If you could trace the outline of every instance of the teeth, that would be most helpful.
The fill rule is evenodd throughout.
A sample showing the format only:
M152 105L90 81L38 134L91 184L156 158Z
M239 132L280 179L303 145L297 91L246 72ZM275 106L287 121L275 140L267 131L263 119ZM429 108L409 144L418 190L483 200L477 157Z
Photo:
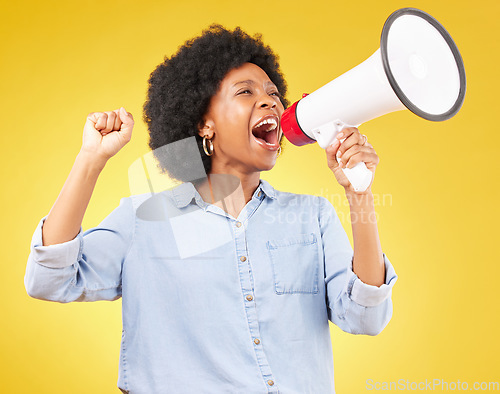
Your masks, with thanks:
M271 124L275 126L266 131L268 132L275 129L277 127L277 123L276 119L272 118L267 118L262 121L255 126L253 127L256 128L262 126L266 124Z

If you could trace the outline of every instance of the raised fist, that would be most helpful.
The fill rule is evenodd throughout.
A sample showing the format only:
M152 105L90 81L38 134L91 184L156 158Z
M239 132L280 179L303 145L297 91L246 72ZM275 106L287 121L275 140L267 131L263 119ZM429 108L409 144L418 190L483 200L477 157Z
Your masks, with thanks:
M112 111L91 113L87 116L87 120L84 127L83 136L83 141L81 150L85 152L107 160L116 154L124 145L130 141L134 124L132 114L128 113L122 106L120 109Z

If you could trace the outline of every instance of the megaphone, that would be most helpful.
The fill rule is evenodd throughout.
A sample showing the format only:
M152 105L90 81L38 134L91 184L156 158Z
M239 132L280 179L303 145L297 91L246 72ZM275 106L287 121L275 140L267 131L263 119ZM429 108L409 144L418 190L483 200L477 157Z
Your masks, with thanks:
M317 142L324 150L333 142L338 132L347 127L357 127L364 122L391 112L408 109L422 118L433 121L444 121L454 116L462 106L465 97L466 81L464 66L459 50L450 35L438 21L423 11L413 8L403 8L392 13L383 26L379 49L364 62L293 104L282 114L281 125L285 137L293 144L298 146ZM343 168L344 173L356 191L365 191L372 181L372 173L362 161L352 168Z

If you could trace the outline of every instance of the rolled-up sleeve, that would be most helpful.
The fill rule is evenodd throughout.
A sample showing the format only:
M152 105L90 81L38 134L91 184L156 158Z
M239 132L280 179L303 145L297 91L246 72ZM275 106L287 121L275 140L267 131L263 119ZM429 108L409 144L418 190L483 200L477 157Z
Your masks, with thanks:
M43 300L65 303L75 301L115 300L121 296L121 279L122 267L132 244L135 225L135 214L131 197L121 198L120 205L108 215L98 226L83 232L81 227L76 237L69 241L58 244L44 246L42 240L42 229L47 216L43 217L39 222L32 237L24 280L26 291L31 297Z
M378 287L362 282L352 270L353 251L346 233L331 203L323 197L318 197L321 199L320 206L320 223L323 248L326 296L329 320L344 331L355 334L376 335L382 331L391 319L393 310L392 303L392 288L397 280L397 276L393 267L387 256L383 253L385 268L385 283Z
M368 307L377 306L392 296L392 288L397 279L397 276L393 267L384 252L383 254L385 269L385 283L380 286L369 285L362 282L352 270L352 265L351 265L349 274L350 278L347 289L348 294L350 294L351 299L360 305Z

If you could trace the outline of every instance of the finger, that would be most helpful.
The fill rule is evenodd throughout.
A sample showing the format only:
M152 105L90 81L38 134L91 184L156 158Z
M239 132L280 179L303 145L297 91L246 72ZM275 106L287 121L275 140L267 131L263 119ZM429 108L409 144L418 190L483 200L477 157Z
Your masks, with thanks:
M92 113L91 113L87 116L87 120L91 121L95 127L97 122L98 122L99 117L98 113L94 112Z
M96 112L97 120L97 121L95 125L96 130L101 130L105 129L107 122L107 115L106 113L98 112L97 114Z
M113 127L115 122L116 115L114 112L110 111L106 111L107 119L106 126L104 130L103 131L107 133L113 131Z
M371 151L361 150L350 157L346 164L345 168L352 168L362 161L369 168L373 168L377 166L379 162L379 158L377 154L372 150Z
M340 140L344 139L348 137L358 130L354 127L347 127L343 129L342 130L341 132L337 134L336 138L337 138Z
M115 117L114 125L113 126L113 130L120 130L122 123L121 119L120 118L119 111L121 110L117 109L119 110L113 110L112 112L114 113Z
M342 132L338 133L336 137L337 139L341 140L341 147L340 145L338 156L340 156L348 149L352 146L357 143L357 141L356 134L360 132L354 127L348 127L350 128L343 129Z
M124 107L121 107L119 111L119 115L122 122L123 122L122 127L120 130L120 133L126 141L130 141L134 124L134 122L132 114L127 112Z
M346 164L350 156L346 156L345 153L351 149L356 146L367 146L366 140L367 141L366 137L361 134L357 128L351 128L351 132L349 136L344 140L339 148L338 156L342 163L342 164Z
M341 155L341 162L343 166L343 167L347 167L347 165L350 159L355 155L361 152L374 153L375 151L371 148L361 145L356 144L351 147Z
M361 134L357 128L352 127L344 130L336 136L337 138L342 140L343 138L341 149L342 152L346 151L347 149L356 144L363 145L367 139Z
M134 122L132 114L127 112L124 107L121 107L119 111L120 118L124 125L129 126L133 126Z
M361 147L358 145L353 145L342 153L340 153L338 158L340 163L341 167L345 168L348 162L351 157L359 152ZM343 143L339 149L339 152L342 148L343 150Z
M338 140L334 140L334 142L325 149L325 150L327 157L328 166L332 169L338 167L339 165L338 161L336 157L336 154L340 145L340 141Z

